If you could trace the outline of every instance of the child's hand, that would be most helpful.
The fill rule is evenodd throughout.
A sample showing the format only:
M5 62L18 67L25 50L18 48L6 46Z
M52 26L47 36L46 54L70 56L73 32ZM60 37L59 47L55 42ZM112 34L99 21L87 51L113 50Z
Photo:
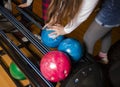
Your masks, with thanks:
M33 0L27 0L27 2L19 5L17 6L23 8L30 6L32 4Z
M59 24L54 24L56 25L50 26L49 25L48 30L53 30L55 32L50 33L49 36L55 35L54 38L57 38L58 36L67 34L64 30L64 26L63 26Z
M17 6L23 8L28 7L27 3L24 3Z
M48 29L48 27L53 25L54 23L54 21L51 17L51 20L47 23L45 25L42 29L45 29L47 27Z

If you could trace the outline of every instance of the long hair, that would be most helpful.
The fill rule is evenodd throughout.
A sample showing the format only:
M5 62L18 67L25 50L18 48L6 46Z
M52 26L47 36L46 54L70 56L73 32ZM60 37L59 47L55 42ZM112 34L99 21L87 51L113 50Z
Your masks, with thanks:
M67 20L67 22L71 20L76 14L78 11L80 7L81 3L82 0L51 0L51 2L48 9L47 16L47 21L45 22L49 22L51 19L55 21L54 22L53 24L58 23L62 24L63 19L64 20Z

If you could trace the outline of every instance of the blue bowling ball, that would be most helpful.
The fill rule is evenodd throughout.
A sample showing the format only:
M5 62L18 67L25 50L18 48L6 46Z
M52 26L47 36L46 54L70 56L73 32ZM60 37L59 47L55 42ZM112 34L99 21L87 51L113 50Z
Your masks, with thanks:
M41 39L44 44L49 47L53 48L58 47L58 46L60 43L64 38L65 37L61 35L56 38L54 38L54 35L50 36L48 35L53 32L53 30L43 29L41 33Z
M78 40L72 38L68 38L66 39L65 39L59 44L58 49L60 51L62 51L66 53L70 56L71 60L73 60L75 62L79 61L83 55L83 48L81 44Z

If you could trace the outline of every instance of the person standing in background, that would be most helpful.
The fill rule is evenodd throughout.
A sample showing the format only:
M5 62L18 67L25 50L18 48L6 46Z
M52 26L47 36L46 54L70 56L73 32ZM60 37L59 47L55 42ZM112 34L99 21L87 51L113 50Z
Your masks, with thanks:
M101 42L101 47L100 51L96 57L95 55L95 59L96 59L100 62L104 64L108 64L109 60L108 62L107 54L109 49L111 45L111 36L112 30L114 27L118 27L120 24L120 0L103 0L103 3L101 8L99 12L95 18L95 19L91 24L87 31L86 32L84 36L84 40L88 53L92 54L93 56L94 46L97 41L97 40L101 39L102 43Z

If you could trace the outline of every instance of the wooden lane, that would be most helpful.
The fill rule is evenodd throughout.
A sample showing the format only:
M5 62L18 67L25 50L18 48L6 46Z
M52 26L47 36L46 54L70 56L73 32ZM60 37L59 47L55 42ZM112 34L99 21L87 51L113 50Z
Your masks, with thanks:
M10 77L9 76L8 74L2 66L0 64L0 87L17 87ZM4 62L6 66L6 67L10 68L9 67L12 61L13 62L14 62L10 57L8 54L3 54L5 55L1 55L1 57L0 57L3 62L4 60ZM16 45L20 45L20 44L16 38L11 34L8 33L7 35ZM31 84L30 83L28 79L24 80L19 80L20 83L24 86ZM19 49L23 52L24 52L24 54L28 57L32 56L31 55L30 52L29 52L24 48ZM2 47L0 47L0 50L2 50Z
M16 87L16 85L15 84L9 76L7 72L5 71L1 65L0 66L0 86L3 87ZM2 59L7 65L9 67L11 62L12 62L11 58L6 54L1 57ZM29 83L28 79L24 80L21 80L20 83L24 85L22 86L25 86L29 84Z
M12 80L10 79L8 75L1 66L0 64L0 86L3 87L16 87L16 86Z
M14 83L9 76L5 71L1 65L0 66L0 86L3 87L16 87ZM7 55L3 56L7 59L7 63L10 64L11 60L9 60L9 57ZM1 47L1 49L2 49L2 48ZM1 56L1 58L2 58L2 57Z

